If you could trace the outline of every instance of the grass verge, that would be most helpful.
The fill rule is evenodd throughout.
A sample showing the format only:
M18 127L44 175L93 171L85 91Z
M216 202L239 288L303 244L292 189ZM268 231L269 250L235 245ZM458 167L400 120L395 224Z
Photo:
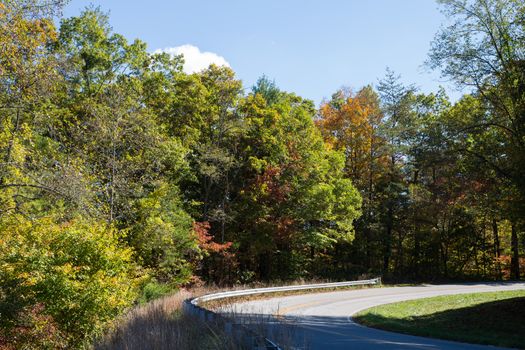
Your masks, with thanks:
M389 304L375 307L363 311L352 317L359 323L372 327L403 333L457 341L525 349L525 290L518 291L494 292L443 296Z
M189 292L181 291L136 307L116 322L112 328L104 336L97 340L93 346L94 350L143 350L150 349L163 350L174 349L189 350L206 349L213 350L217 349L222 350L238 349L242 347L224 334L223 330L213 324L203 322L197 318L186 315L182 312L182 302L191 296Z

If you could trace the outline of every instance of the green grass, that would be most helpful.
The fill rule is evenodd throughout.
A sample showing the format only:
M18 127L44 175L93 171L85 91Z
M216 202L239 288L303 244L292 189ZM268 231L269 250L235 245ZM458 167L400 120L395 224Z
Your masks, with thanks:
M166 284L159 283L153 279L145 285L142 289L141 293L137 301L141 305L167 295L175 293L177 290L170 286Z
M365 325L377 328L415 335L466 342L518 348L525 349L525 290L520 291L496 292L443 296L384 305L365 310L354 316L356 321Z

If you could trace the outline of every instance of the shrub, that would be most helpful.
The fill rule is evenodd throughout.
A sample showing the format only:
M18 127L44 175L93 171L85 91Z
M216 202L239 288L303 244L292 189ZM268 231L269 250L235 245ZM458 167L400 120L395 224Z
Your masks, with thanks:
M6 339L16 348L79 348L91 336L101 332L106 324L131 305L137 294L138 277L131 261L131 250L119 247L117 231L107 224L88 221L80 218L63 223L59 223L51 217L30 221L22 217L16 217L0 223L0 341L6 343ZM37 333L20 332L38 324L42 325L40 329L53 329L53 336L49 337L42 331L40 340Z
M174 290L169 284L160 283L153 279L143 286L140 297L138 299L139 304L143 304L153 300L157 299L166 295L174 291Z

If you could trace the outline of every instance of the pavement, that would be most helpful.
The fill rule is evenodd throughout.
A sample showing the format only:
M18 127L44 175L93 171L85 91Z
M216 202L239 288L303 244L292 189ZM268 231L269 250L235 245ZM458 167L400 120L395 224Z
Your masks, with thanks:
M269 337L296 349L314 350L321 349L333 350L348 349L362 350L383 349L392 349L457 350L461 349L472 350L503 349L492 346L475 345L427 338L383 331L362 326L354 322L351 316L360 311L375 306L396 302L437 296L470 293L506 291L525 289L525 283L477 283L472 284L423 285L419 286L375 288L351 290L279 297L234 304L222 312L235 312L240 317L244 317L252 323L266 323L265 331L270 333Z

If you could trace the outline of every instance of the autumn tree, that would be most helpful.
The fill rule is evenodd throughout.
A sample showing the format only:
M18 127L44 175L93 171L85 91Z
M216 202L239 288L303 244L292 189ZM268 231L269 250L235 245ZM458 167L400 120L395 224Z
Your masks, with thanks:
M369 85L354 94L348 89L343 89L335 93L331 100L321 105L316 123L328 145L332 148L343 153L345 158L345 176L351 179L361 193L363 200L363 216L357 223L356 244L361 246L364 253L365 266L369 268L377 264L379 246L385 243L381 227L383 222L376 214L383 200L386 170L388 163L388 155L386 147L386 140L380 132L380 127L383 122L383 113L380 108L379 96Z
M88 338L101 331L112 320L134 301L138 288L138 275L131 257L131 250L120 244L121 234L115 227L94 216L89 204L93 198L82 159L68 157L56 126L64 111L59 102L63 77L60 73L61 58L52 51L58 37L52 17L60 11L61 2L10 1L0 3L0 87L1 141L2 161L0 171L0 198L1 202L0 223L0 260L3 267L0 278L0 305L2 320L0 327L0 346L23 348L79 348Z
M434 41L430 55L429 63L432 68L441 68L443 76L451 79L461 86L471 88L481 103L478 116L465 125L463 129L468 131L470 136L469 143L464 145L463 152L479 160L492 169L511 186L515 188L517 196L514 200L515 213L511 219L515 228L513 263L513 278L519 278L519 260L517 231L522 227L525 198L525 174L521 165L524 161L525 150L523 142L525 129L525 103L523 66L524 58L524 24L523 19L524 5L521 1L509 0L441 0L443 10L453 22L441 30ZM488 144L494 138L498 138L500 142Z
M316 261L333 249L338 242L353 240L353 222L359 215L361 198L349 179L343 178L344 161L340 153L327 149L313 122L315 111L311 102L293 94L281 93L279 100L269 105L261 94L255 93L244 100L240 110L246 124L246 133L242 140L244 184L240 190L239 202L237 207L241 250L246 268L254 269L259 278L267 279L278 277L282 279L316 273Z
M24 212L32 210L27 204L30 198L46 196L50 197L61 196L61 192L51 181L47 174L31 174L31 168L44 166L34 145L38 140L38 129L44 127L48 117L46 111L56 86L55 82L58 78L56 71L57 62L55 58L48 54L48 45L55 41L57 35L51 15L60 10L60 2L56 6L34 3L30 1L14 1L0 3L0 150L1 154L0 177L0 215L7 215L14 212ZM28 160L28 154L34 155Z

